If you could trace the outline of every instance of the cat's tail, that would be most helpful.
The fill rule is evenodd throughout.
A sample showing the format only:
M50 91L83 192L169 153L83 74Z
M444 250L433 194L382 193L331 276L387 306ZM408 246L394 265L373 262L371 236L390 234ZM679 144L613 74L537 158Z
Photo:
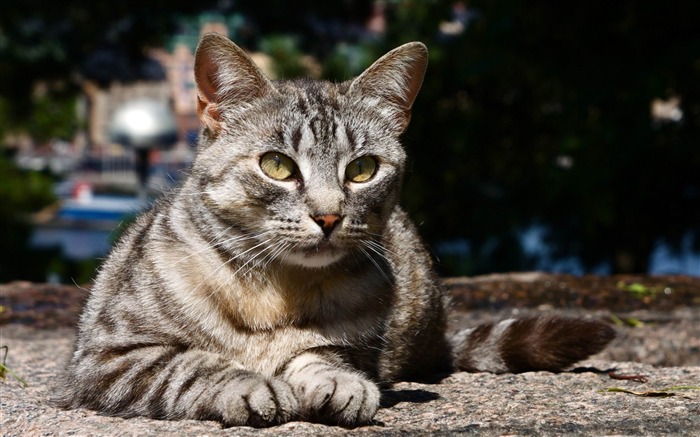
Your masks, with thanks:
M574 363L600 351L615 337L615 330L608 325L599 321L557 316L539 316L519 319L509 319L498 322L483 324L473 328L460 331L451 340L455 370L468 371L484 371L497 373L534 371L538 370L561 371Z

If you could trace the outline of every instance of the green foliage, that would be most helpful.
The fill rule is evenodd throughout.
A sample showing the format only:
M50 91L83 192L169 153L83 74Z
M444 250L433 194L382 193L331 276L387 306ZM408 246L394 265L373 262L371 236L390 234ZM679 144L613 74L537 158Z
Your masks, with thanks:
M695 390L700 390L700 386L672 386L658 389L642 391L635 391L624 388L616 387L610 387L599 391L602 392L613 392L629 394L642 397L668 397L676 395L678 391Z
M700 147L700 40L697 31L700 1L677 0L668 5L651 2L603 2L559 3L540 0L526 2L481 0L467 2L473 14L463 34L443 35L438 31L441 22L452 19L453 0L399 0L387 2L387 31L382 39L322 37L316 27L319 22L365 24L373 6L371 0L349 0L341 2L240 0L221 9L223 16L239 13L251 18L256 26L235 25L249 33L268 36L260 46L275 59L281 78L307 73L298 58L302 52L317 55L323 66L323 77L345 81L388 50L413 39L425 42L430 50L430 66L415 107L412 122L404 137L410 156L403 201L433 247L444 241L468 240L470 251L446 256L443 268L445 274L468 274L533 268L533 263L520 246L518 232L534 224L548 229L546 242L554 258L578 256L588 269L609 261L615 271L645 272L653 246L661 241L677 248L682 236L695 229L694 250L700 250ZM31 101L34 80L69 82L89 54L103 45L117 46L130 57L138 58L144 45L166 40L180 16L203 11L221 2L148 1L88 2L77 0L54 2L4 0L0 18L0 134L22 123L39 107L46 114L64 114L61 104ZM680 95L684 116L681 123L652 123L649 113L650 100ZM48 116L37 120L37 131L61 135L47 125ZM62 120L55 128L66 133L71 122Z
M22 105L29 114L25 116L19 116L13 112L18 106L8 99L0 95L0 141L4 140L8 134L29 133L37 144L46 144L55 139L72 140L79 125L76 104L76 94L74 89L68 89L63 85L33 95Z
M335 82L340 82L356 76L363 72L375 59L375 51L369 44L338 44L333 49L325 58L322 66L324 78Z
M0 216L4 221L24 219L28 213L35 212L55 201L52 189L52 179L43 173L20 170L5 154L0 154Z
M646 326L646 323L636 318L632 317L628 317L624 319L624 320L613 314L611 314L610 317L611 321L617 326L624 327L626 326L634 328L640 328Z
M621 290L628 292L634 296L641 299L642 298L653 296L662 292L664 287L648 287L639 282L635 282L628 284L623 281L618 281L617 287Z
M405 203L421 225L421 231L431 242L467 238L477 259L470 270L450 271L454 274L532 268L527 259L515 255L519 250L516 232L536 223L550 229L546 240L556 256L579 256L588 268L609 260L615 271L646 271L649 254L657 241L679 242L681 236L700 224L700 150L698 144L700 121L700 57L700 45L694 17L700 14L698 2L676 2L672 8L650 3L587 2L574 5L545 2L509 2L484 0L468 2L478 15L461 35L439 37L436 31L439 20L449 20L452 1L398 1L382 51L414 38L427 42L432 56L423 88L414 108L414 117L404 139L412 158L405 194ZM686 116L680 124L653 125L648 109L652 98L665 98L680 94Z
M2 154L0 160L0 235L3 247L0 253L0 283L18 279L44 282L50 277L58 278L63 282L74 282L78 284L86 284L92 277L102 260L92 259L78 261L65 259L59 247L42 249L28 247L34 228L31 221L31 215L56 202L52 187L54 182L52 178L43 173L32 171L24 171L17 168L12 161Z
M71 140L75 133L78 123L76 108L76 98L73 93L61 92L51 92L43 95L37 96L32 99L32 112L26 124L26 131L31 133L35 141L39 143L47 143L53 139L58 139Z
M35 251L28 248L28 243L33 229L29 219L30 214L39 210L49 205L55 201L52 189L52 180L46 175L36 172L27 172L19 170L6 156L0 154L0 228L3 247L0 253L0 283L10 280L19 279L45 280L45 272L51 258L59 254L55 251Z
M213 0L190 1L178 0L125 0L118 2L108 2L77 0L66 0L59 2L48 2L40 0L0 0L0 95L1 99L10 104L11 110L5 114L12 122L21 124L31 116L33 108L32 99L34 87L37 81L52 83L58 81L67 85L67 91L75 95L78 91L80 71L89 56L99 49L107 48L131 61L143 59L145 46L162 44L168 36L172 34L181 15L204 10L214 4Z
M2 363L0 363L0 378L5 380L8 374L21 384L24 388L28 387L27 382L10 369L6 364L7 357L9 350L9 346L1 346L0 349L2 349L4 352ZM2 308L1 306L0 311L1 313Z
M308 72L302 61L302 53L299 48L298 42L294 37L283 35L275 35L264 38L260 42L260 49L272 59L275 76L279 78L290 78L307 76Z
M10 102L5 98L0 95L0 141L5 138L11 131L12 120L10 116L11 106Z

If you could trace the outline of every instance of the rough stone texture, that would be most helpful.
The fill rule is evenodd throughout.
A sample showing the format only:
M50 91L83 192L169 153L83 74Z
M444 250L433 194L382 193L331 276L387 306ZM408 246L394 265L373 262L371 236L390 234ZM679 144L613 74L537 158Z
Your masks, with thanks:
M455 278L446 281L454 297L453 329L487 320L541 312L552 312L617 321L618 338L608 349L572 371L558 374L543 372L504 375L456 373L437 384L401 383L386 391L374 425L351 430L299 422L268 429L238 428L222 429L217 422L159 421L142 418L123 419L103 416L88 410L63 411L50 405L49 398L72 348L76 315L87 293L75 287L14 283L0 286L0 346L8 346L7 366L27 381L27 389L9 376L0 383L0 428L4 436L77 435L146 435L157 436L182 435L337 435L341 434L404 435L423 434L534 435L700 435L700 390L673 388L669 397L639 396L627 393L603 391L612 387L658 395L663 388L700 385L700 277L573 277L561 275L518 274L471 278ZM613 379L607 372L614 369L613 376L646 375L647 382Z

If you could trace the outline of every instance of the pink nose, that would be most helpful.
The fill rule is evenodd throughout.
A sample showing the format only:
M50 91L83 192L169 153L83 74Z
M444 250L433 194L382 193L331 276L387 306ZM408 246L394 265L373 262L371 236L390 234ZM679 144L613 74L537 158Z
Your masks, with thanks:
M312 218L321 228L326 236L330 235L330 234L342 218L342 217L336 214L327 214L314 216Z

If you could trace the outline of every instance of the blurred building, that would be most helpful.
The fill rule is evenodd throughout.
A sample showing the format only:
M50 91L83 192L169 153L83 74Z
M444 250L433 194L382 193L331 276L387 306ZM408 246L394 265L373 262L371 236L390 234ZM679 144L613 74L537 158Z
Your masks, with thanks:
M204 15L198 18L199 25L186 26L183 32L173 36L166 48L152 48L147 51L147 56L159 64L164 72L164 79L159 81L142 80L134 82L113 82L107 87L102 87L93 81L87 80L83 87L87 102L88 141L95 152L100 153L107 149L116 150L109 137L109 123L116 110L126 102L140 98L146 98L167 103L173 110L177 123L179 141L174 149L185 149L195 144L200 124L197 114L197 99L194 75L194 55L200 34L214 32L229 36L229 27L223 18L218 16ZM261 53L250 54L254 60L267 74L272 75L269 58Z
M109 134L110 122L117 109L125 103L133 100L146 98L170 104L172 97L171 89L168 82L145 82L125 83L115 82L107 88L101 88L91 81L86 81L83 85L83 90L88 102L87 109L88 137L91 147L100 150L112 143Z
M117 110L129 101L147 99L165 104L172 109L176 120L178 141L171 150L151 152L150 160L155 169L165 167L169 181L163 180L163 185L174 181L172 174L177 170L188 166L193 156L192 148L196 142L200 124L197 114L197 99L194 75L194 55L200 34L207 32L217 32L228 36L228 26L219 16L199 16L196 23L184 26L182 31L170 39L167 47L148 49L146 53L151 71L157 66L162 72L135 81L113 80L106 86L98 81L88 79L82 84L85 100L84 111L87 124L87 139L88 147L86 151L87 170L95 170L103 181L133 184L133 153L122 145L114 142L110 135L110 125Z

